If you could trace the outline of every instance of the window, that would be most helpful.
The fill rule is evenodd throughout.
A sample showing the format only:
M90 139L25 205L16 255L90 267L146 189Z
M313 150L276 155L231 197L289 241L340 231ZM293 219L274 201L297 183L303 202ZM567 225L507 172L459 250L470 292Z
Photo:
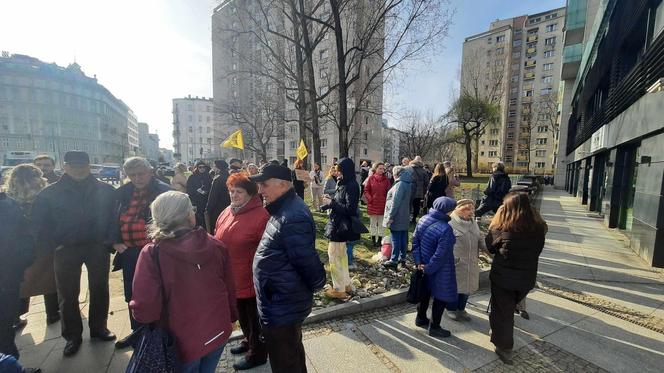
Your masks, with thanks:
M539 145L546 145L547 143L547 138L539 138L536 140L536 144Z
M520 167L527 167L529 162L525 161L519 161L518 163L517 161L517 166Z
M489 140L489 146L498 146L498 140Z
M516 110L509 110L508 115L509 117L513 117L516 116Z
M520 39L518 40L514 40L512 44L514 48L515 47L518 47L522 45L522 40Z
M557 27L557 24L551 24L546 26L546 32L551 32L556 31Z
M327 164L327 156L325 155L321 155L321 162L324 166L325 165Z
M536 150L536 157L545 157L546 155L546 150Z
M533 95L533 91L531 90L527 90L525 91L524 92L524 97L532 97Z
M488 37L487 40L487 44L492 44L492 37Z
M490 134L496 136L494 135L498 135L500 133L500 129L496 128L494 128L490 130Z
M543 133L548 132L548 127L546 126L538 126L537 128L537 132L539 133Z
M539 30L538 28L532 28L534 29L529 29L527 32L527 33L529 36L537 34Z
M289 144L291 149L296 149L297 145L297 141L293 140L291 140Z
M327 49L324 49L320 51L320 60L323 60L321 61L327 60L329 54Z
M480 156L484 156L485 152L483 151L481 151L480 154Z
M514 134L513 132L509 132L508 134L507 132L507 139L512 139L514 138Z
M552 83L553 79L553 77L551 76L544 76L542 79L542 83Z
M550 87L545 88L541 89L541 90L540 94L543 95L548 95L552 93L552 88Z
M327 147L327 139L320 139L321 145L320 144L321 148L323 148Z
M291 134L296 134L298 129L296 125L291 125L289 128Z
M496 55L502 55L504 52L504 48L502 47L498 48L496 50Z
M545 63L543 66L543 70L546 71L552 70L553 68L553 63Z
M513 158L510 156L506 156L505 158L505 162L508 163L509 163L513 162Z
M515 123L511 122L507 124L507 128L511 128L510 129L515 127Z
M545 168L545 162L536 162L535 164L535 168L537 168L541 169Z
M328 68L321 68L320 71L320 78L327 78L328 76Z
M513 150L514 145L512 144L507 144L506 146L506 150L511 150L509 151Z
M556 37L545 38L545 45L549 45L551 46L555 45L556 41Z
M503 66L504 64L504 60L496 60L495 62L495 66Z
M505 38L504 34L496 37L496 43L499 43L504 42Z
M188 132L192 133L193 131L193 127L191 126L188 127Z
M555 51L553 50L549 50L551 51L545 51L544 54L544 58L550 58L554 56L555 56Z
M364 148L363 151L363 153L365 156L368 155L368 148Z
M512 57L512 58L517 59L521 57L521 52L519 51L515 52L513 52Z
M489 151L488 154L489 157L497 157L497 151Z

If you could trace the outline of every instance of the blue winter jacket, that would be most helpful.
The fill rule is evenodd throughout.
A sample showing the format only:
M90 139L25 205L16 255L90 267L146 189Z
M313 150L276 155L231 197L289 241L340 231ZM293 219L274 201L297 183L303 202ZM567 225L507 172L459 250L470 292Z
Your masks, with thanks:
M408 231L410 222L410 213L413 189L412 186L412 177L411 172L407 170L403 170L400 175L399 179L395 183L388 192L384 212L384 226L395 231ZM392 221L391 225L388 221Z
M254 285L256 293L259 316L264 326L280 326L301 323L310 314L313 303L313 293L324 286L326 278L325 271L315 247L316 229L312 215L302 199L292 189L266 207L271 216L268 222L254 258L253 267Z
M440 197L434 201L433 206L426 215L419 220L413 236L413 248L412 252L416 265L422 264L426 265L424 270L433 298L450 303L457 300L457 291L453 249L456 241L453 230L449 224L450 218L447 214L454 209L456 203L453 199L446 197Z

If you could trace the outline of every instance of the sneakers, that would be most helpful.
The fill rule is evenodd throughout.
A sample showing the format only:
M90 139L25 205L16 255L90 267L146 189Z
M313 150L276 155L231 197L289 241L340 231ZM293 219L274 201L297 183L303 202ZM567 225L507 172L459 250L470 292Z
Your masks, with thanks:
M520 311L520 316L525 319L528 320L530 320L530 317L528 312L524 310L522 311Z
M451 332L439 326L435 327L433 325L429 326L428 332L429 336L436 338L446 338L451 336Z
M513 365L513 354L512 350L504 350L497 347L496 346L495 351L495 352L503 363L509 365Z
M472 320L470 316L465 310L460 310L462 311L457 311L457 316L461 322L462 321L468 322Z
M446 316L450 319L456 321L460 321L460 319L459 315L457 311L448 311L447 313L446 311Z

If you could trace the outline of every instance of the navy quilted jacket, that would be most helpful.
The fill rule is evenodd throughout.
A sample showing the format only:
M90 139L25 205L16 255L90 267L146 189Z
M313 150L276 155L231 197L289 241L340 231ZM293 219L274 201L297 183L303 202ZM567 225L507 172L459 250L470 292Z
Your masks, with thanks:
M453 230L449 224L450 218L446 213L454 209L456 203L453 199L445 197L439 197L434 203L428 214L421 218L416 227L413 237L413 248L412 252L416 265L425 264L424 270L433 298L450 303L457 300L457 291L453 249L456 241Z
M315 247L316 229L311 213L301 198L291 189L281 197L266 207L271 215L254 257L253 267L254 285L256 293L259 314L262 324L268 326L280 326L301 323L310 314L313 303L313 293L325 286L326 274Z

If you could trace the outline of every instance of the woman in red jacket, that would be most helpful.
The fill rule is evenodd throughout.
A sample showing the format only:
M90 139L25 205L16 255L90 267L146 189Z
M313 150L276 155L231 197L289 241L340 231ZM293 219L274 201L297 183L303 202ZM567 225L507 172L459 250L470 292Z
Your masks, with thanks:
M154 242L145 246L139 255L134 276L132 298L129 306L137 322L145 324L158 323L174 336L181 363L180 372L214 372L237 317L235 288L228 251L202 228L196 226L196 216L189 197L182 192L170 191L158 196L151 205L152 221L149 231Z
M367 210L370 220L370 232L372 236L372 240L374 247L380 246L384 230L383 223L383 218L387 195L390 188L391 184L385 173L385 164L376 162L373 174L365 181L364 194L367 204Z
M236 370L249 369L267 363L267 350L259 338L261 331L257 309L256 296L253 283L252 265L255 252L262 237L269 215L257 193L257 185L244 174L237 173L230 175L226 183L229 191L231 203L220 215L216 223L215 236L228 250L236 287L237 304L239 313L239 322L245 338L239 346L231 349L231 353L236 354L247 353L242 360L233 365Z

